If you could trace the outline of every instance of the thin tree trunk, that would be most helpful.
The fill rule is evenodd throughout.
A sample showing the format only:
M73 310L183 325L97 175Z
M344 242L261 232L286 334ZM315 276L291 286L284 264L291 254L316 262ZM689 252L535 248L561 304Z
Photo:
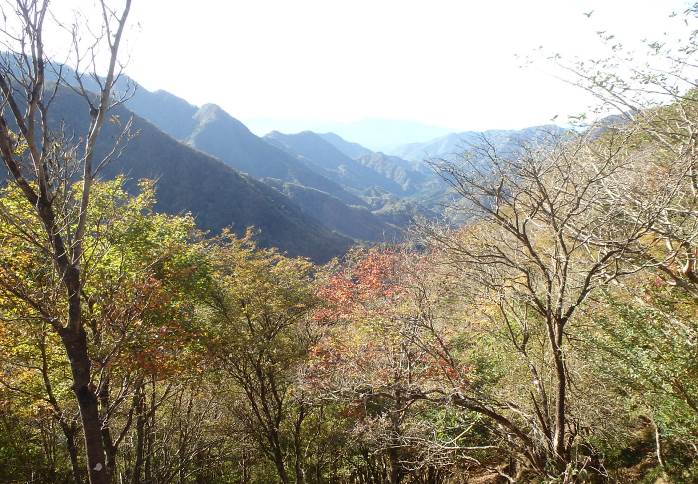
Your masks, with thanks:
M389 476L390 484L400 484L402 477L401 466L399 460L399 455L398 450L395 446L391 446L388 451L389 458L390 464L390 472Z
M555 430L553 440L553 450L555 454L555 459L563 469L567 462L565 439L566 411L566 375L564 359L562 348L562 342L564 323L556 322L555 324L554 337L552 342L557 384L556 393L555 424Z
M145 437L146 443L145 450L145 458L144 473L145 483L150 484L153 482L152 470L153 464L152 460L156 417L156 385L154 376L150 384L152 385L150 406L146 421L146 428Z
M56 419L64 435L71 465L71 470L75 484L83 484L83 480L78 458L78 451L75 439L77 431L75 422L67 423L64 414L55 396L48 372L49 365L46 350L46 340L42 338L39 344L42 362L41 373L48 399L53 408Z
M287 472L284 465L283 456L277 442L276 441L274 447L272 450L274 463L277 469L278 474L280 479L283 484L288 484L289 480Z
M244 484L248 484L249 482L249 475L247 459L247 452L243 451L241 466L242 464L242 483Z
M146 414L145 401L145 395L142 385L137 390L137 399L136 404L137 408L136 431L136 442L135 446L136 456L133 472L132 480L132 484L141 484L141 476L143 467L144 455L144 434Z
M65 421L60 423L66 440L66 444L71 464L71 468L75 484L83 484L82 471L81 473L78 457L78 451L75 439L76 431L75 427L70 427Z
M665 467L663 458L662 453L662 448L659 428L656 422L652 416L652 423L654 432L655 440L655 448L659 466L663 468Z
M114 475L116 460L117 449L114 443L111 433L110 424L108 420L105 420L102 424L101 430L106 459L105 462L107 473L110 478ZM99 390L99 401L103 411L107 412L110 406L110 380L108 372Z
M304 470L302 464L303 460L302 455L303 451L302 446L302 424L305 417L305 408L302 404L294 428L294 442L295 460L294 464L295 472L296 484L302 484L305 480Z

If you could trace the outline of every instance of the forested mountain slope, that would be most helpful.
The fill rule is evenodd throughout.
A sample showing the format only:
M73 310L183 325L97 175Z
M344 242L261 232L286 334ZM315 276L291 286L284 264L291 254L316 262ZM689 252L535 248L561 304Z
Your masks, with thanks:
M276 135L289 141L288 145L281 143L271 137L259 138L249 131L245 125L215 105L209 104L196 108L180 98L160 91L154 93L140 88L128 104L152 118L165 131L179 136L189 145L222 161L233 168L249 174L291 197L306 214L317 219L327 227L358 240L375 241L394 240L402 230L365 209L371 203L359 196L367 189L378 185L392 193L407 193L400 184L348 157L314 133L299 135ZM181 122L176 123L162 114L169 113ZM303 156L292 149L290 144L307 155ZM186 126L189 132L183 136L182 126ZM371 154L370 150L360 147L362 152ZM408 220L410 216L404 215L398 220Z
M397 220L404 223L396 223L388 217L382 217L374 213L365 207L357 206L348 206L338 199L324 192L293 183L284 183L278 180L265 180L296 203L309 215L321 221L325 226L346 236L356 240L378 242L393 242L402 240L403 230L410 222L405 218Z
M306 164L323 173L336 182L353 190L357 193L361 193L368 189L377 187L394 194L402 194L401 186L377 172L365 166L346 155L318 135L312 132L306 131L295 134L285 134L277 132L270 133L263 138L267 141L291 154Z
M279 192L249 176L242 175L215 158L180 143L147 121L135 115L123 107L118 107L111 114L110 122L106 123L98 142L99 153L105 154L117 139L125 122L133 115L132 138L126 142L120 156L104 168L103 177L110 178L123 174L129 180L128 185L134 187L139 179L147 178L156 180L157 210L169 213L192 212L199 228L216 232L229 226L240 235L249 225L259 229L258 241L264 246L274 246L291 254L308 256L318 261L325 261L344 252L353 241L332 232L315 219L307 215L293 202ZM51 110L52 122L56 127L63 124L68 135L89 123L83 100L69 90L63 90L56 98Z
M289 154L267 143L249 131L246 126L214 104L208 104L201 107L194 115L194 129L185 139L186 143L221 160L233 168L260 179L269 177L300 184L327 192L347 203L354 204L363 204L359 198L350 194L339 185L312 170Z

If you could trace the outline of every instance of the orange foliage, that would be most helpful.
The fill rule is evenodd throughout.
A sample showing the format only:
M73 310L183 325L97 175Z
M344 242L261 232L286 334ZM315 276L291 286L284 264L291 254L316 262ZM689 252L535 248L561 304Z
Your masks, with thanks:
M399 298L403 289L396 283L397 279L399 262L398 254L392 251L372 251L353 265L330 277L329 281L317 291L317 296L326 304L315 312L314 319L327 324L348 318L360 311L366 313L370 308L380 304L382 299Z

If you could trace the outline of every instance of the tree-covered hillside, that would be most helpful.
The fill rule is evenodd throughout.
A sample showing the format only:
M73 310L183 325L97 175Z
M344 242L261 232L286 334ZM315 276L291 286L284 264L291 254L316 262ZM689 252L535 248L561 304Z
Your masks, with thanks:
M686 27L680 43L647 43L647 57L610 43L608 57L583 62L552 56L571 84L596 96L601 120L562 131L498 132L458 154L430 159L433 178L405 198L380 185L353 187L362 204L354 207L327 192L282 178L256 179L176 139L128 110L116 91L131 0L93 1L91 22L67 30L74 59L83 66L65 78L44 44L59 12L50 2L14 0L4 13L20 26L12 36L0 29L11 55L0 56L0 158L4 172L0 196L0 482L100 484L243 484L698 483L698 5L673 16ZM322 166L349 185L364 182L360 165L408 191L413 176L404 160L362 150L332 136L332 142L311 133L273 136L287 152L267 144L217 107L209 105L195 110L191 141L227 143L222 156L248 148L307 166ZM424 206L427 193L444 206L437 215ZM189 113L192 107L175 100L171 112ZM163 111L173 100L160 92Z

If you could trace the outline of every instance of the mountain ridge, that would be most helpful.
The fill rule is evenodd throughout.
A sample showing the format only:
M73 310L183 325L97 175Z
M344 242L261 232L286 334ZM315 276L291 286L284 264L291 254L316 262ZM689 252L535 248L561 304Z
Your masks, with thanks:
M216 158L182 144L148 121L133 113L123 106L117 106L110 111L110 121L105 123L96 145L96 156L102 156L111 150L120 135L126 119L132 118L134 136L123 146L118 158L106 165L100 177L107 180L120 175L126 177L126 188L133 192L138 190L138 181L146 178L156 181L156 211L173 214L191 213L202 230L215 233L230 227L235 234L242 235L250 225L256 227L259 232L256 239L261 246L276 247L292 256L306 256L320 263L341 255L352 245L353 241L332 231L307 214L295 203L278 191L251 177L239 173ZM53 100L48 123L55 129L62 125L67 137L80 132L89 124L89 114L84 107L84 100L69 89L63 88ZM0 178L7 180L7 173L2 172Z
M556 125L548 124L511 130L497 129L482 131L468 131L452 133L436 138L426 142L410 143L397 147L389 152L393 155L414 162L421 162L425 160L443 157L452 158L460 155L470 147L480 145L486 141L508 150L520 147L521 143L535 141L539 139L564 133L566 130Z

